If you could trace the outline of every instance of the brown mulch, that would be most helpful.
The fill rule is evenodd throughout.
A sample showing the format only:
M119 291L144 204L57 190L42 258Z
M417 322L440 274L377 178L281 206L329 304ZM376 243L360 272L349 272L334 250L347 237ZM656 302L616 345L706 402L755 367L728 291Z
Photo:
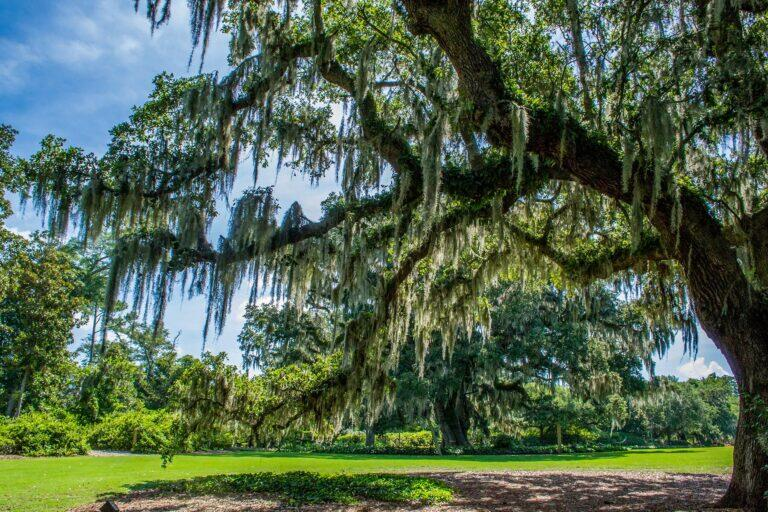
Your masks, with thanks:
M482 511L519 512L561 511L576 512L648 511L657 512L716 510L709 507L724 493L728 483L728 476L629 472L535 472L479 473L465 472L461 473L435 473L427 475L445 481L454 488L454 501L449 504L427 507L373 503L363 503L353 506L330 505L291 507L285 506L277 501L254 495L220 496L174 496L148 491L137 492L115 500L121 511L183 512L226 511L238 512L253 511L303 510L320 512L341 511L357 512L383 510L394 512L419 510L423 511L478 512ZM97 511L100 504L73 509L77 512Z

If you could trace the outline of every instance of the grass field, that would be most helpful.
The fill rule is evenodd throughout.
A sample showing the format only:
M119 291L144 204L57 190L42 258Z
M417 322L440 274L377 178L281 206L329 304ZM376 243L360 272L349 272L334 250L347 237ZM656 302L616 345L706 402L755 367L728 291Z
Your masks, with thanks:
M177 456L167 468L162 468L159 456L131 456L9 459L0 460L0 511L42 511L61 510L134 488L143 483L160 480L171 480L210 474L273 471L307 470L322 473L353 472L412 472L438 470L479 471L540 470L613 470L634 471L653 470L683 473L726 473L731 471L732 448L727 447L647 450L588 454L515 456L391 456L244 452L210 455L193 455Z

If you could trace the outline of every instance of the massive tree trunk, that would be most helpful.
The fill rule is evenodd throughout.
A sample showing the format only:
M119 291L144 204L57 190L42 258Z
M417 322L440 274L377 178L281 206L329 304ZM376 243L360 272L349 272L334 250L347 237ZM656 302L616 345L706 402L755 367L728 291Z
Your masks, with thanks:
M453 395L444 403L440 403L436 402L434 406L435 414L441 433L443 446L468 446L468 423L462 401L459 395Z
M686 280L698 319L703 329L725 356L737 382L740 399L740 411L734 449L734 467L730 486L720 504L760 511L768 510L765 494L768 490L768 473L765 469L768 459L765 448L758 443L758 434L768 427L768 332L765 325L768 318L768 297L751 285L740 266L735 252L726 239L719 224L708 211L702 200L685 192L681 199L684 210L684 220L679 232L668 228L671 223L662 212L651 220L661 233L667 247L677 247L676 258L685 270Z
M768 427L768 335L765 324L768 314L768 308L756 308L745 302L742 309L746 314L735 311L725 319L725 329L707 320L705 311L700 312L701 323L708 335L723 352L734 374L738 385L740 408L734 447L733 473L729 487L719 505L730 507L739 507L762 512L768 510L768 502L765 495L768 490L768 454L759 437L766 436ZM765 311L766 316L756 317L750 312L756 309Z
M764 449L758 442L756 436L759 425L764 424L764 419L756 417L755 410L746 406L743 395L740 401L740 411L734 448L734 461L732 478L725 496L721 500L720 505L727 507L736 507L743 506L749 509L760 511L766 511L766 498L764 494L768 488L768 473L765 468L768 464L768 458Z

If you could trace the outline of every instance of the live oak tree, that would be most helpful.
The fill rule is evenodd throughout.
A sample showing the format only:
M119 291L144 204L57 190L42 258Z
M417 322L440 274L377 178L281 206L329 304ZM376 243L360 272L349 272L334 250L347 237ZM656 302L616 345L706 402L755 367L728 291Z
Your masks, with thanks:
M319 357L312 363L288 364L251 377L226 362L226 354L213 355L205 352L201 360L194 360L174 384L174 408L180 412L181 417L179 437L182 441L195 434L206 434L213 430L227 428L246 432L249 447L266 446L280 440L291 429L297 429L312 425L318 435L333 433L337 429L324 414L326 410L335 408L338 394L332 393L333 389L343 384L346 375L341 366L341 352Z
M108 152L99 160L50 138L29 163L39 177L33 191L38 206L47 206L52 229L62 232L74 212L83 236L92 239L106 228L118 235L107 310L121 286L132 285L137 305L152 297L158 321L175 285L209 296L211 323L219 328L229 312L233 291L245 281L252 283L254 300L263 285L300 309L308 292L332 298L345 312L345 396L384 400L388 387L384 375L411 332L422 355L437 329L449 351L458 333L486 323L488 314L480 293L513 266L533 275L552 274L574 287L605 277L645 304L660 347L669 342L669 327L692 326L694 316L726 357L738 383L741 400L731 483L722 503L765 510L767 448L760 443L768 397L768 297L768 201L766 197L767 105L765 1L535 0L525 3L491 0L304 1L190 0L193 41L202 51L217 26L230 36L230 72L180 80L161 75L149 103L136 109L129 122L116 126ZM336 172L343 191L326 202L323 218L311 222L295 203L276 221L277 206L269 188L253 188L233 204L229 233L214 245L207 238L211 221L230 190L242 156L250 154L256 171L270 161L315 180ZM156 28L169 19L171 0L136 1ZM464 256L475 263L458 266Z
M634 330L642 330L642 317L633 312L624 311L621 301L606 291L594 290L590 308L586 308L581 297L548 286L512 283L490 292L492 325L490 333L484 337L477 331L471 337L459 336L448 358L443 354L440 346L431 346L423 361L423 371L420 376L420 362L412 347L405 346L397 369L392 372L396 386L393 413L407 423L432 417L439 427L444 445L468 445L470 427L487 434L491 429L505 431L525 408L527 417L536 417L536 424L555 433L558 425L580 423L579 417L564 407L557 409L551 406L557 395L567 395L571 402L589 399L602 410L612 395L637 391L637 384L641 382L640 339L651 340ZM530 396L526 389L534 390L536 397Z

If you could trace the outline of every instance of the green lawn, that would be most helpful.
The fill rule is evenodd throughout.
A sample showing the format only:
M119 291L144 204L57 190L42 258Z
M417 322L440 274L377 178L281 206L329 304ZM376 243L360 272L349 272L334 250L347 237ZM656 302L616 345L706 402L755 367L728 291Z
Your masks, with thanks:
M177 479L211 474L269 471L277 472L303 470L325 473L348 472L395 472L437 470L487 471L522 470L656 470L693 473L727 473L731 470L732 448L728 447L691 448L566 455L504 456L387 456L245 452L216 455L193 455L177 456L167 468L162 468L159 456L84 457L9 459L0 460L0 511L34 511L65 510L69 507L90 502L110 494L128 490L133 486L149 481Z

